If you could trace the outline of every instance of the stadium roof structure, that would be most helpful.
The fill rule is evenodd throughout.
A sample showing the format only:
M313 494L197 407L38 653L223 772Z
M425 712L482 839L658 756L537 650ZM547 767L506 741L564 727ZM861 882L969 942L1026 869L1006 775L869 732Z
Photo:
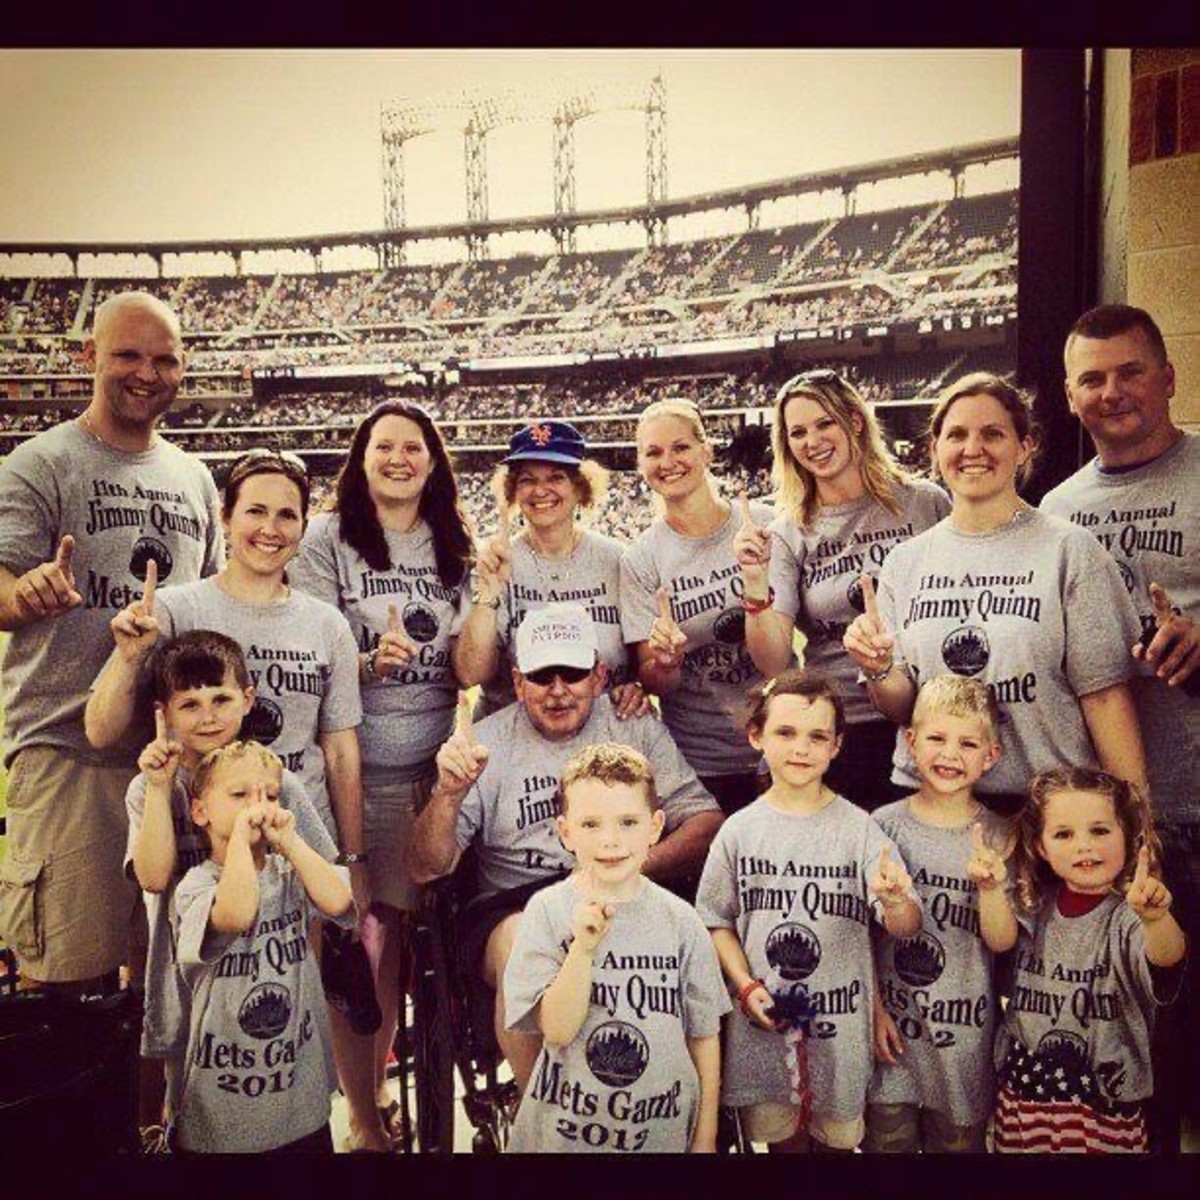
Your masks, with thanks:
M249 252L289 250L307 252L316 257L324 250L349 246L378 246L437 239L479 239L494 234L576 228L582 226L622 223L647 223L714 209L753 208L766 201L792 195L835 190L851 192L860 185L909 176L947 172L958 177L968 166L1016 157L1019 153L1019 137L1009 137L788 177L762 183L703 193L653 204L644 203L615 209L549 213L527 217L366 231L264 238L134 242L98 242L66 241L20 242L0 241L0 254L103 255L147 255L157 259L166 254L216 253L238 255Z

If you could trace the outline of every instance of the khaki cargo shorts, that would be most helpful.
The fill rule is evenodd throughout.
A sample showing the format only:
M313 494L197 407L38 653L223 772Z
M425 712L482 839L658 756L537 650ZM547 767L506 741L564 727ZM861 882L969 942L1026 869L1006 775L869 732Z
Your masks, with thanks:
M75 760L56 747L33 746L20 751L9 769L7 799L7 854L0 864L0 939L17 953L23 975L38 982L66 982L100 977L129 961L130 944L139 940L138 916L145 923L138 887L122 870L129 829L124 797L134 769L91 766Z

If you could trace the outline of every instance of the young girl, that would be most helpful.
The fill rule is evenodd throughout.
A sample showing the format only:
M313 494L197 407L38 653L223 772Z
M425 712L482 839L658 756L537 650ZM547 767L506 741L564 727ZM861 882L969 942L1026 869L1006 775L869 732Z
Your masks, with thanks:
M1016 861L1019 915L1012 923L1012 940L1017 943L1012 994L996 1049L1001 1084L995 1119L996 1152L1139 1153L1148 1148L1143 1102L1154 1092L1149 1051L1155 1008L1174 998L1187 943L1170 911L1171 894L1151 872L1157 849L1148 803L1135 787L1100 770L1061 768L1039 774L1031 783L1029 800L1019 816L1020 838Z
M919 931L922 913L894 844L865 812L825 787L823 778L840 749L844 720L840 698L826 679L793 669L753 689L747 730L751 744L764 755L772 779L770 790L727 820L713 840L699 887L696 909L710 930L723 970L741 1005L726 1024L723 1102L740 1108L746 1136L783 1152L810 1149L809 1134L819 1149L851 1150L861 1141L867 1088L872 1070L872 996L874 987L869 922L872 913L892 936L909 936ZM802 1102L794 1100L789 1046L772 1010L778 1001L798 998L806 996L813 1015L805 1046L811 1078L811 1123L799 1129Z
M711 1152L715 1151L720 1066L719 1023L729 1005L712 945L693 908L643 876L641 867L665 826L649 762L626 745L602 743L581 749L565 764L559 796L558 835L577 861L576 873L534 895L522 916L504 980L509 1027L543 1034L544 1042L516 1119L509 1152Z
M1006 882L1005 858L1016 841L1009 822L982 807L974 787L1000 756L996 704L983 682L944 673L921 687L906 736L923 783L915 794L874 811L874 819L895 842L908 865L925 914L924 929L913 939L879 939L876 958L879 976L875 1037L877 1065L869 1092L864 1149L870 1153L983 1153L985 1129L996 1099L992 1063L997 1007L993 984L990 918L996 899L989 893Z

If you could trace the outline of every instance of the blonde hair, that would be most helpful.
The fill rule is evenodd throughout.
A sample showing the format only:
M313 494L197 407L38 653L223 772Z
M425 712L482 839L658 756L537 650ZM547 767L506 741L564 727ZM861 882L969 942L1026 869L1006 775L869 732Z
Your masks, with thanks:
M677 418L686 424L690 432L701 446L712 449L712 445L705 431L699 407L691 400L681 397L672 397L650 403L639 415L635 430L635 441L640 441L642 430L650 421L665 417ZM710 469L705 468L704 478L711 495L716 499L720 494L715 478ZM666 510L665 502L659 494L653 492L652 503L660 515ZM637 455L640 461L641 451L639 445Z
M912 483L913 477L898 464L885 443L880 426L871 408L852 384L830 369L802 373L785 382L776 394L772 435L773 458L772 479L777 491L779 507L802 528L810 528L821 508L815 477L795 457L787 436L784 408L791 399L800 397L814 400L837 423L848 439L852 463L858 468L865 491L895 515L902 511L897 488ZM855 429L855 417L859 418L859 428Z
M950 673L934 676L922 684L916 699L909 724L914 729L928 716L934 713L942 713L959 718L979 720L992 743L998 742L1000 718L999 708L989 688L979 680L966 678Z
M282 774L283 764L279 757L256 741L236 741L212 750L202 757L192 774L192 794L199 797L211 784L215 773L224 765L249 758L278 774Z
M560 785L556 795L557 806L560 813L566 815L566 792L574 784L582 780L594 780L609 786L620 784L642 788L650 812L658 811L660 804L652 768L644 755L626 745L606 742L587 746L571 755L564 766Z
M1089 792L1108 797L1125 837L1126 861L1112 884L1114 891L1124 894L1135 873L1139 849L1143 845L1149 847L1152 871L1161 862L1161 846L1154 832L1148 799L1138 787L1100 770L1080 767L1060 767L1037 774L1031 782L1029 798L1017 816L1018 841L1015 854L1017 900L1023 909L1033 914L1042 906L1057 878L1039 853L1048 801L1053 795L1066 791Z

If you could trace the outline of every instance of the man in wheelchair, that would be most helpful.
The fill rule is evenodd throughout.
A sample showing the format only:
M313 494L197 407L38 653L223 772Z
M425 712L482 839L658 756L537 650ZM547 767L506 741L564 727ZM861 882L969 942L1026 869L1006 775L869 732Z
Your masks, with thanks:
M514 679L517 701L472 727L468 708L461 702L455 730L437 755L438 778L428 803L416 819L409 849L411 875L422 884L451 874L464 850L474 842L481 898L466 911L460 935L460 960L464 971L479 974L495 993L494 1024L497 1041L523 1094L541 1046L540 1037L506 1030L502 982L520 914L532 893L564 876L574 860L561 844L555 824L555 795L565 760L581 747L606 741L629 745L646 757L658 782L666 830L645 861L645 873L664 885L684 886L699 873L710 842L724 818L717 804L682 757L665 726L653 716L619 720L605 690L606 665L599 660L596 633L590 616L580 604L554 603L528 614L517 632Z

